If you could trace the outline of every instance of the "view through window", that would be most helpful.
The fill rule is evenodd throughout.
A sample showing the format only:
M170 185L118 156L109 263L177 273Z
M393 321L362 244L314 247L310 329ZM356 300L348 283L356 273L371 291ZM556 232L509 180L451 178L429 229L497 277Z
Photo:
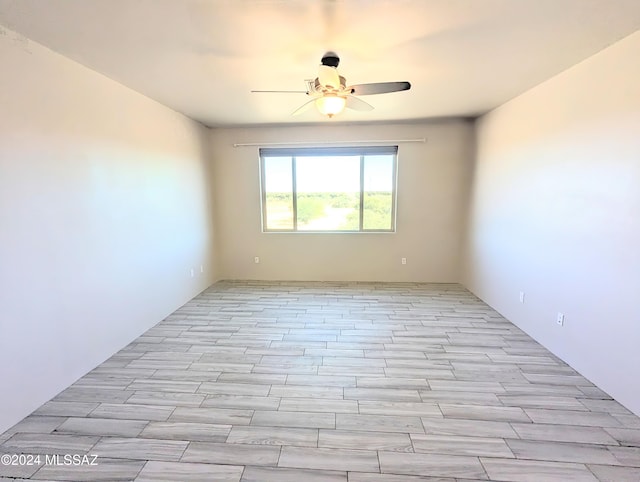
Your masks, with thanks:
M395 187L397 156L397 146L388 147L332 148L260 149L263 222L263 231L395 231Z

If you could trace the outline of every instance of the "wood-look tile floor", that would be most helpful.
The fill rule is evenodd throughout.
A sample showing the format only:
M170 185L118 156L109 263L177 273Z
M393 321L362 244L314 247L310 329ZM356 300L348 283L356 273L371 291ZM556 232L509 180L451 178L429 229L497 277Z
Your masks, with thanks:
M218 282L1 436L0 453L42 454L40 465L0 465L0 478L73 481L383 482L462 481L575 482L579 481L640 482L640 420L461 286L434 284L236 282ZM97 465L65 465L64 458L45 464L44 455L96 455Z

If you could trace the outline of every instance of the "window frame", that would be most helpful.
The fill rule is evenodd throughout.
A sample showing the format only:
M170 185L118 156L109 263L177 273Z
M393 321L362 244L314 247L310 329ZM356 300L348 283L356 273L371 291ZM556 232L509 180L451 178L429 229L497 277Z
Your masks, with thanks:
M263 233L315 233L349 234L356 233L395 233L396 229L398 161L398 145L394 146L329 147L264 148L259 149L260 192L261 206L261 227ZM359 230L298 230L297 209L297 185L296 158L301 157L323 157L327 156L359 156L360 169L359 210ZM373 155L392 155L391 204L391 227L387 229L364 229L364 200L366 192L364 188L365 178L365 157ZM293 220L293 227L289 229L267 229L267 200L265 159L269 157L291 157L291 185Z

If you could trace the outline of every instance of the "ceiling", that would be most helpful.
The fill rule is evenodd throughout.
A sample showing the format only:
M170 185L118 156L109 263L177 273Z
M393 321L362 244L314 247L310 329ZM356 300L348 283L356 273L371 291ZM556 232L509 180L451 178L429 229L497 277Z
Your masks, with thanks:
M206 125L213 126L332 122L406 121L436 117L475 116L484 113L639 29L640 25L640 0L623 0L0 0L0 20L1 24ZM349 84L409 80L413 85L409 91L364 97L376 109L370 112L346 111L330 120L313 109L295 118L289 115L309 98L304 94L257 94L250 90L305 90L304 79L316 78L321 56L330 49L338 53L341 59L339 70Z

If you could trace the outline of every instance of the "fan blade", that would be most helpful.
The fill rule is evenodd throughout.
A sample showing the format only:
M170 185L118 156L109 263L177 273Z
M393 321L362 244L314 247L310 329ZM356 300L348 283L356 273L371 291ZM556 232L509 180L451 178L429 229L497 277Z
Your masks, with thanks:
M301 114L305 112L312 106L316 99L312 99L304 104L293 112L292 112L291 116L296 116Z
M301 91L281 90L251 90L251 93L299 93L308 94L308 92L306 91Z
M374 109L374 107L366 102L360 99L350 95L346 96L346 107L354 110L363 111L370 111Z
M412 85L408 82L383 82L379 83L360 84L351 86L347 88L352 95L369 95L386 93L409 90Z
M319 70L318 79L320 84L325 87L330 87L336 89L340 89L340 80L339 75L336 69L332 67L324 65L320 65Z

